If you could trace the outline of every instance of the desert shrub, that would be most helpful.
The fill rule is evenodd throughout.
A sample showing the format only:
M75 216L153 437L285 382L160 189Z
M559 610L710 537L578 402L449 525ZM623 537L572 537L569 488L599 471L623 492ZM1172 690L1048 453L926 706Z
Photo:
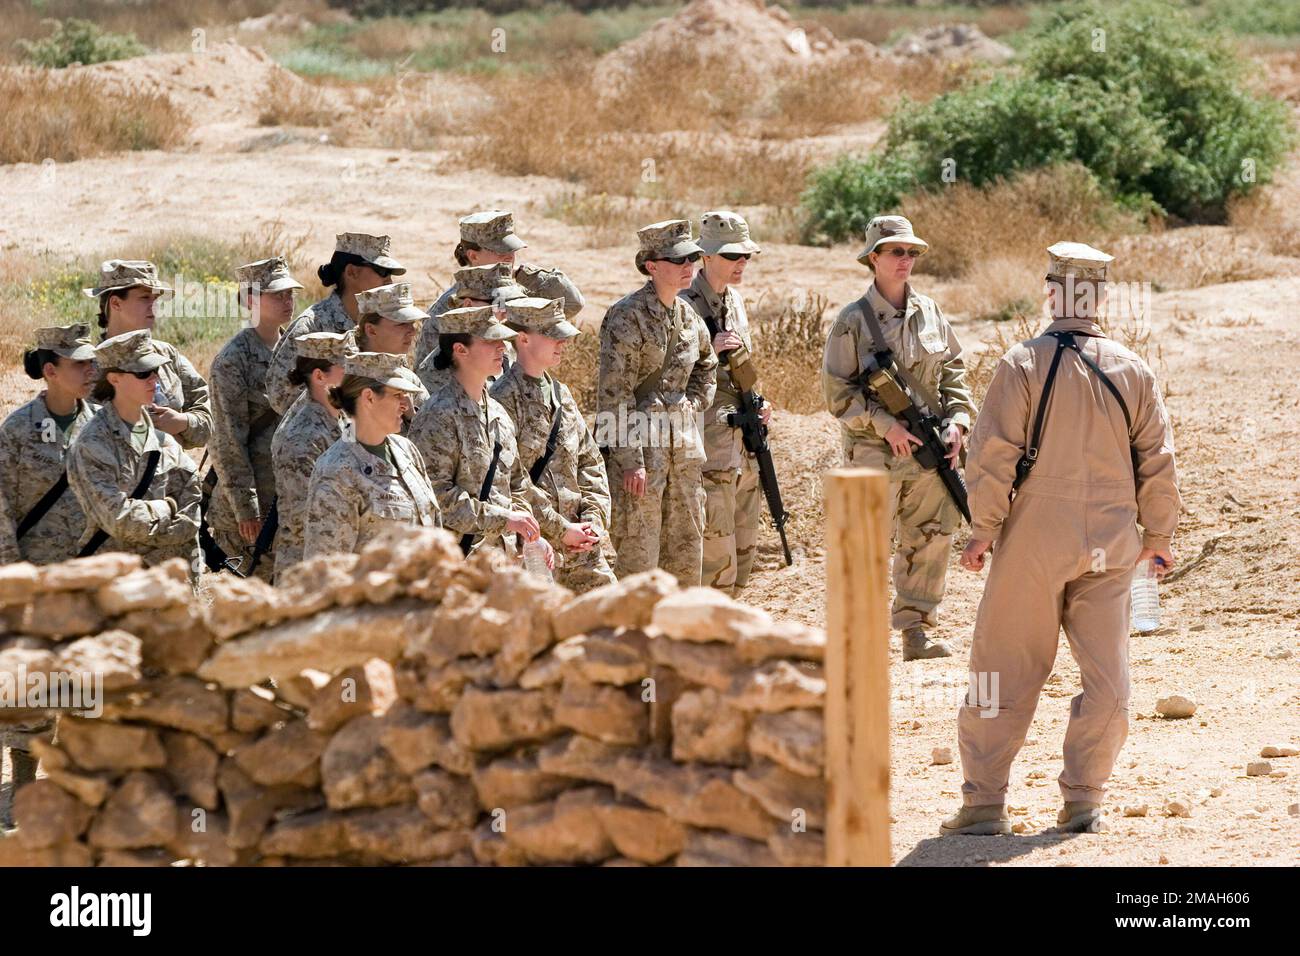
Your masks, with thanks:
M49 68L63 68L75 63L90 64L139 56L147 52L146 47L137 40L134 34L117 34L105 31L91 21L72 18L65 20L45 21L54 27L50 37L33 41L19 40L18 44L31 64Z
M895 153L860 157L845 154L828 165L813 171L801 199L806 215L803 228L803 240L813 244L840 240L863 233L868 222L875 216L893 209L904 195L916 188L918 181L912 167Z

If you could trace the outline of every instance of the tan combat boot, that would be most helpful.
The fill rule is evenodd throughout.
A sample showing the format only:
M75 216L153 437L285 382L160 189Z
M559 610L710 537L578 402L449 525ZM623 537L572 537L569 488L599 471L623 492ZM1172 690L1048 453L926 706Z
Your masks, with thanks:
M1057 832L1067 833L1100 832L1104 829L1103 814L1099 803L1087 801L1067 801L1058 815L1058 823Z
M919 659L941 658L951 656L951 650L944 642L931 639L920 626L905 629L902 636L904 661Z
M941 823L941 836L968 835L1011 835L1011 826L1005 805L1001 804L964 806L952 817Z

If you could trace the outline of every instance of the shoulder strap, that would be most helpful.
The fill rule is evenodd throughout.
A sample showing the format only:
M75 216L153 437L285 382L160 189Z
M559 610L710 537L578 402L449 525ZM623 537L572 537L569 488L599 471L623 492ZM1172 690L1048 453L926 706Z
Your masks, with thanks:
M642 401L653 392L659 389L664 376L670 367L673 355L673 347L680 331L677 303L675 299L672 310L672 318L669 328L665 352L663 362L659 371L638 385L634 390L634 394L638 402Z
M555 395L556 401L556 408L543 455L539 457L530 470L530 479L535 485L539 482L554 454L558 444L558 437L563 411L563 404L558 391L558 383L556 383Z
M1138 456L1131 439L1132 423L1130 412L1124 399L1117 387L1101 368L1080 349L1071 336L1070 346L1087 366L1095 373L1117 402L1125 419L1126 425L1126 434L1129 438L1129 447L1135 483L1137 482L1138 468Z
M58 479L32 508L21 520L16 531L16 538L20 539L36 526L62 496L68 487L68 478L65 470Z
M133 498L138 498L143 495L153 481L161 454L161 449L154 449L147 454L143 476L128 497ZM76 557L86 557L94 554L108 538L108 534L101 529L96 530L85 546L80 551Z
M1030 439L1025 453L1018 462L1016 468L1016 475L1012 486L1013 490L1017 489L1029 475L1037 459L1043 423L1048 403L1064 349L1067 347L1066 335L1057 337L1057 344L1040 397L1033 424Z
M893 365L899 377L913 394L928 405L934 415L942 415L943 407L936 395L913 375L901 362L896 360ZM874 351L883 353L889 349L880 323L865 295L857 303L865 319L872 338Z
M494 444L491 461L478 496L478 501L482 502L488 499L494 480L502 448L499 438ZM468 555L473 545L475 533L468 533L463 535L460 541L460 549L464 555Z

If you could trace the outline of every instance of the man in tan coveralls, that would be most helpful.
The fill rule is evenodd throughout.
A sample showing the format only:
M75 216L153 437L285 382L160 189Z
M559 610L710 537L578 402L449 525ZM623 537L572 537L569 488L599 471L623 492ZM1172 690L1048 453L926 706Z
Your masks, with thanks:
M1135 563L1158 556L1165 572L1174 565L1170 545L1180 508L1170 424L1152 371L1137 355L1106 337L1096 319L1111 256L1079 243L1057 243L1049 251L1048 287L1053 319L1043 335L1013 347L999 362L972 438L967 470L973 534L962 555L962 567L979 572L996 542L996 553L975 623L970 666L972 685L989 688L988 700L969 700L959 709L958 732L964 776L962 809L940 827L943 835L1010 833L1005 802L1011 763L1023 743L1042 688L1053 667L1062 626L1080 668L1083 692L1072 700L1059 783L1065 804L1057 819L1063 832L1094 831L1100 828L1100 799L1127 734L1129 687L1127 648L1130 610L1129 587ZM1053 360L1059 361L1036 448L1031 451L1034 422ZM1021 456L1036 463L1011 499ZM1122 405L1085 358L1104 373L1123 400Z
M977 412L966 382L962 346L934 300L915 291L908 280L917 257L929 246L914 234L911 222L900 216L878 216L868 225L866 247L857 260L872 269L876 278L863 298L843 308L830 331L824 355L823 386L829 411L840 420L845 463L887 471L890 481L891 513L897 520L897 546L891 566L895 593L891 625L903 633L903 660L951 656L947 644L930 638L925 629L937 626L939 605L943 598L952 536L960 523L960 514L937 473L918 466L912 450L921 441L855 381L879 348L878 339L893 352L895 363L923 387L920 394L912 387L913 399L923 402L942 420L949 461L957 465L965 433Z
M620 577L659 566L674 574L683 586L700 585L705 497L700 468L705 454L695 421L712 403L717 363L704 322L677 294L690 285L701 250L692 237L687 219L655 223L638 231L640 246L634 263L649 281L611 306L601 324L596 441L605 450L612 500L611 538L617 554L615 574Z

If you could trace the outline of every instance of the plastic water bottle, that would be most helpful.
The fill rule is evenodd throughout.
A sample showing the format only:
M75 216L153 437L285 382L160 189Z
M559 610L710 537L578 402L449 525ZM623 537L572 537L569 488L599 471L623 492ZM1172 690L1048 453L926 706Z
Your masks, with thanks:
M1160 625L1160 613L1157 578L1154 563L1155 559L1148 559L1135 566L1131 584L1131 616L1133 629L1140 633L1149 633L1157 630Z
M531 574L548 581L553 581L552 574L546 563L545 550L540 537L524 543L523 552L523 560L525 568Z
M159 406L163 406L167 405L167 397L162 387L160 382L156 381L153 396L153 403Z

